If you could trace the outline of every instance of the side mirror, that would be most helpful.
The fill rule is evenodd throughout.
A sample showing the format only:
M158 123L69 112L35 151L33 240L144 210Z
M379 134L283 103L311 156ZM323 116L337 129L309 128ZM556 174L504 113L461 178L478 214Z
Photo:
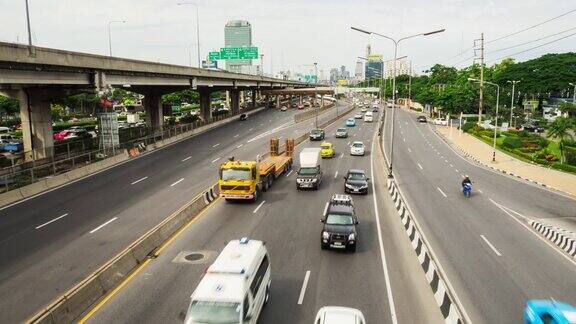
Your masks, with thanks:
M324 219L321 219L320 222L323 223L324 223Z
M367 176L366 181L369 181L371 179L368 177Z

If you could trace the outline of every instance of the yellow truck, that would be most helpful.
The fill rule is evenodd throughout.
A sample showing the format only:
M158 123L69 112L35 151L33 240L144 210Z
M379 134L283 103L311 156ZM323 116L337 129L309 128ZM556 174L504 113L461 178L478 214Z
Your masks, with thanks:
M221 164L219 172L219 188L221 197L227 200L248 200L257 201L260 193L268 190L272 185L275 179L290 169L293 161L294 143L294 139L286 139L285 144L284 151L280 152L279 139L270 139L270 152L267 157L260 161L243 161L232 158Z

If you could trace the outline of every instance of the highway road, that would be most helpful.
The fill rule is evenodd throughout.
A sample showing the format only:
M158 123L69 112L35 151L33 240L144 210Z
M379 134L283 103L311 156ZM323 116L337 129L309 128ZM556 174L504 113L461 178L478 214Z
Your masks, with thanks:
M477 166L459 155L434 133L432 125L416 122L416 114L398 108L396 118L394 161L394 174L399 185L446 273L466 311L474 323L517 323L522 321L522 312L527 299L542 298L576 303L576 263L529 230L519 219L521 215L535 219L573 216L576 204L573 199ZM473 195L466 199L461 192L460 182L465 174L469 174L474 183ZM389 113L386 119L384 141L388 150L391 120Z
M186 314L190 295L204 274L204 270L216 257L227 241L245 236L265 241L270 254L272 279L270 300L262 314L260 323L312 323L319 307L330 305L354 307L363 311L368 323L425 322L442 322L441 316L415 257L407 240L397 240L399 235L404 235L401 225L388 223L387 217L396 217L391 201L383 201L382 197L386 197L386 177L381 158L373 154L377 148L370 148L375 138L376 123L359 122L356 127L350 128L350 137L346 139L334 139L333 134L343 121L327 127L327 140L333 143L338 151L336 157L323 161L324 181L319 191L297 191L295 184L295 172L289 172L276 182L273 188L261 196L259 203L229 203L220 199L200 216L155 259L143 268L114 295L93 309L86 321L88 323L120 322L127 323L166 323L181 322ZM326 203L333 193L343 193L343 175L349 168L360 168L368 171L378 193L374 196L372 186L367 196L354 196L359 225L358 249L356 253L320 249L321 217ZM348 142L361 139L369 149L365 157L349 156ZM195 253L205 253L205 258L199 263L180 262L179 256ZM297 147L296 154L305 147L318 147L320 143L307 141Z
M272 136L288 137L308 131L314 118L303 123L293 124L294 109L284 112L271 110L259 113L243 122L238 121L132 160L100 173L4 209L0 209L0 293L3 297L0 302L0 322L20 322L66 291L163 219L217 180L216 166L223 160L231 156L248 158L267 151L267 140ZM321 121L331 119L337 113L334 109L319 116Z

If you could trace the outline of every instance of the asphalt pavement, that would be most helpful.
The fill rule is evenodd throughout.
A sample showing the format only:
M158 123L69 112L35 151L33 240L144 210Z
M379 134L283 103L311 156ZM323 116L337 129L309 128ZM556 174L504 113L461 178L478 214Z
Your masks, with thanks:
M259 323L312 323L319 308L329 305L353 307L362 310L368 323L397 323L398 318L411 322L424 318L431 322L441 322L441 317L429 288L425 284L425 278L407 241L388 242L402 231L402 226L388 224L386 218L395 217L391 203L385 204L380 197L386 194L385 172L380 160L374 161L376 148L371 148L376 133L377 123L358 122L357 126L349 128L349 139L334 139L334 130L343 124L343 120L327 127L327 141L333 143L337 151L335 158L323 160L324 181L318 191L296 190L294 170L280 177L271 189L262 195L258 203L229 203L220 199L199 217L156 258L144 267L116 293L93 309L86 321L90 323L116 322L135 323L164 323L181 322L185 316L190 296L210 264L229 240L247 237L265 241L270 254L272 281L270 299L260 318ZM326 203L334 193L343 193L344 186L343 175L351 167L367 170L379 193L374 197L371 186L368 196L354 196L359 226L358 245L356 253L320 249L321 225L320 221ZM362 157L349 155L349 142L361 139L367 146L367 155ZM181 262L181 257L190 253L201 253L206 256L202 261L195 263ZM320 142L306 141L296 148L294 169L298 167L297 154L305 147L319 147ZM407 269L406 260L393 259L400 255L417 266ZM384 250L392 260L385 261ZM304 278L308 272L310 277L306 284ZM390 282L399 293L391 290ZM423 306L415 309L412 305Z
M520 181L475 165L455 152L433 132L433 125L416 122L416 114L398 108L396 116L394 159L393 164L395 177L408 203L438 258L467 314L474 323L517 323L522 321L522 313L526 300L534 298L551 299L576 304L576 263L533 232L522 221L523 217L538 218L560 218L573 216L576 202L572 199L526 182ZM462 196L460 182L467 173L474 182L472 196L468 198ZM390 113L385 124L384 142L389 157Z
M293 122L294 110L282 112L275 109L261 112L244 121L238 121L131 160L123 164L9 207L0 209L0 293L3 297L0 303L0 322L21 322L73 286L170 214L217 180L216 166L227 157L246 158L268 151L268 138L275 136L289 137L302 134L312 128L313 119L297 124ZM336 111L333 109L319 116L320 122L335 117Z

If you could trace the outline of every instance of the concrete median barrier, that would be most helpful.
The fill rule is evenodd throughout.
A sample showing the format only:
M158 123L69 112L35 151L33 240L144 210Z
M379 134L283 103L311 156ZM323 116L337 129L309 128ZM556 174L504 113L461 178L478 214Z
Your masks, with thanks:
M100 300L121 283L143 262L154 254L158 248L173 236L182 227L199 215L202 210L213 203L216 199L206 200L206 193L215 198L219 194L217 183L207 189L187 203L125 249L81 282L25 322L28 323L45 323L49 324L64 323L71 323L76 321Z
M48 186L46 185L46 181L47 180L43 179L36 182L26 186L22 187L19 189L21 193L24 198L32 196L48 189Z
M62 175L57 175L53 177L50 178L46 178L46 186L49 188L54 188L66 183L69 181L67 176L64 174L60 174Z
M294 117L294 122L298 123L309 119L314 117L317 113L320 115L321 114L327 111L332 108L336 105L335 103L331 103L329 104L328 104L323 107L318 108L318 112L316 110L315 108L309 108L310 110L300 113L295 114Z
M16 201L23 199L24 197L21 192L20 189L16 189L9 191L0 195L0 206L6 206Z

